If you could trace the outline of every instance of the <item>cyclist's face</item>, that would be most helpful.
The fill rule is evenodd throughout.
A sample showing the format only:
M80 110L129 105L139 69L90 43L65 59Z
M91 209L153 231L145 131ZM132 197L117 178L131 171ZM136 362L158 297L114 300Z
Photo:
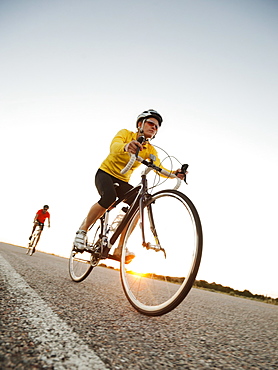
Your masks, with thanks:
M156 135L157 131L158 131L159 125L158 120L152 117L145 119L144 129L143 127L144 135L147 138L151 138ZM142 126L142 122L141 122L137 125L140 127Z
M43 211L43 213L46 213L48 210L48 208L44 208Z

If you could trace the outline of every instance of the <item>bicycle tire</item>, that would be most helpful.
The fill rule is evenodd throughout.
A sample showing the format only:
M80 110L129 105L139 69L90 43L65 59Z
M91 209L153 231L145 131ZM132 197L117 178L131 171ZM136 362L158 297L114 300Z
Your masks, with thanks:
M97 265L94 261L94 255L86 251L81 252L77 251L73 244L69 260L69 273L72 280L76 282L80 282L87 278L93 269ZM99 219L93 224L87 234L86 246L91 246L89 247L96 248L99 237L102 233L103 227L103 222ZM92 242L88 242L89 239Z
M178 306L188 294L194 283L199 267L202 253L203 237L200 218L194 205L188 197L176 190L162 190L151 196L144 205L144 230L146 243L155 238L150 225L150 220L154 219L154 227L157 232L158 239L152 244L148 244L149 249L142 246L142 234L138 220L140 215L139 208L134 213L125 231L121 260L121 280L124 292L128 300L135 309L141 313L150 316L158 316L166 314ZM136 257L129 264L125 264L125 258L127 249L135 253Z

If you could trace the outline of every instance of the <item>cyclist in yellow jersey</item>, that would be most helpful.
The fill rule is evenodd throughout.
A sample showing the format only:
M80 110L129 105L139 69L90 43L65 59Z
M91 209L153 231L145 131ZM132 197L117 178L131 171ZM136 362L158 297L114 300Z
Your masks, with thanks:
M99 219L118 197L125 193L133 187L128 182L135 168L139 166L140 162L136 161L128 172L123 175L121 171L129 161L129 153L134 154L139 146L140 156L145 159L150 159L151 153L156 157L155 164L162 167L158 158L156 149L148 142L155 137L162 122L162 117L157 111L150 109L138 115L136 124L137 128L137 132L133 132L126 129L120 130L113 139L110 146L110 153L102 163L96 174L95 181L97 189L101 197L99 201L92 206L86 218L77 233L74 242L75 247L80 251L85 250L85 240L87 231L94 222ZM121 252L121 245L114 250L114 255L118 256ZM141 144L136 140L143 135L147 141ZM174 171L181 179L185 178L183 174L179 173L180 169ZM128 252L130 259L135 257L132 252ZM133 199L127 199L127 204L132 204ZM117 188L113 185L117 183Z

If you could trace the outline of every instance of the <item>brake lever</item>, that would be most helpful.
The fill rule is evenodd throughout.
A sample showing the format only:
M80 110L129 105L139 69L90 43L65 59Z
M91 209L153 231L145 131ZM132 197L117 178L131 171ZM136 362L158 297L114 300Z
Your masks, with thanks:
M140 136L137 140L141 145L144 141L145 143L145 137L143 136ZM139 147L137 147L135 155L137 159L139 152L139 149L140 151Z
M181 168L181 171L177 173L183 174L184 176L184 181L187 185L186 178L186 172L188 168L189 165L187 164L183 164Z

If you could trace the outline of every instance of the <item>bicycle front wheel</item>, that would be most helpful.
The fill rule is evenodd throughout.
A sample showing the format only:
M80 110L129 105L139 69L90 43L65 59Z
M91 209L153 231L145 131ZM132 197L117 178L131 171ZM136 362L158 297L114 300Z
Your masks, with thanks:
M93 257L93 254L86 251L81 252L77 251L73 244L69 262L69 272L72 280L76 282L80 282L84 280L91 272L93 268L96 264ZM97 220L90 228L87 234L87 239L91 242L86 241L86 246L90 246L94 250L102 232L102 228L103 226L101 220Z
M201 260L202 248L202 229L200 220L197 210L188 197L176 190L163 190L153 195L146 203L143 210L143 223L138 209L133 216L125 232L123 246L121 262L121 280L125 294L132 306L145 315L154 316L166 314L179 305L189 292L195 280ZM125 264L125 256L128 250L134 252L136 257L129 264ZM142 243L142 228L145 236L145 244Z
M33 234L29 247L29 255L32 256L35 251L35 247L37 246L39 240L40 234L38 233L34 233L36 234Z

